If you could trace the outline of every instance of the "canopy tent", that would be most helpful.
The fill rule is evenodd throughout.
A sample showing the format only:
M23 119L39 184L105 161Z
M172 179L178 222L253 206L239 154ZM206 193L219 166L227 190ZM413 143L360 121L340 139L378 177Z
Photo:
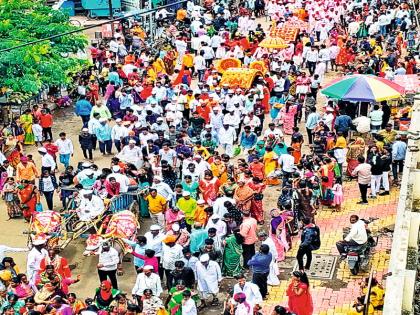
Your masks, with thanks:
M325 88L321 90L321 93L331 98L333 98L347 101L362 102L377 102L399 98L404 92L404 88L401 86L391 81L378 77L370 75L352 75L348 76L342 77L329 83Z
M229 68L224 72L220 84L227 84L232 87L237 87L246 89L250 88L256 77L262 76L261 71L255 69L239 68Z

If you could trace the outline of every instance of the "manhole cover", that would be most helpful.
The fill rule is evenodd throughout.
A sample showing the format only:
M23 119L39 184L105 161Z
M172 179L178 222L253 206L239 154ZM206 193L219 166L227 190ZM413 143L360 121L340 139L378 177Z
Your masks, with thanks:
M311 269L306 271L308 277L318 279L332 279L334 272L337 260L336 256L316 254L315 253L312 257ZM298 270L298 264L296 263L293 270ZM304 258L304 262L306 262L306 255Z

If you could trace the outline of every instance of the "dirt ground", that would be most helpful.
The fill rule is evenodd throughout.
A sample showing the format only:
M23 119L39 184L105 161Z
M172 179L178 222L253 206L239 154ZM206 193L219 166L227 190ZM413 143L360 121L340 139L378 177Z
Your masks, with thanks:
M73 276L81 275L81 281L71 286L70 291L75 292L81 298L92 297L95 289L99 283L96 266L98 259L97 257L83 257L82 253L85 247L83 238L70 243L61 254L68 259L73 269ZM81 120L73 114L73 108L62 110L57 110L54 114L54 120L53 133L56 137L60 131L64 131L73 142L75 149L75 153L71 160L71 165L76 166L78 161L83 160L83 156L78 143L78 135L81 125ZM22 219L16 219L7 221L7 214L3 202L0 201L1 208L4 210L0 212L0 220L2 227L0 230L0 244L17 247L26 247L28 234L24 234L28 226ZM124 275L118 278L120 289L124 292L130 294L135 282L135 272L131 261L124 262ZM275 187L268 187L265 193L264 204L267 223L269 210L276 207L277 199L280 193L279 186ZM280 278L284 280L288 279L294 264L294 258L287 258L285 261L279 264L281 272ZM98 150L94 152L94 162L101 168L109 166L110 157L103 157ZM11 253L22 272L26 270L26 253ZM32 153L38 166L40 165L40 157L35 147L25 147L26 154ZM222 283L221 292L225 292L236 282L232 279L225 279ZM150 223L146 218L141 224L140 235L149 229ZM201 312L204 314L215 314L221 312L221 307L215 307ZM92 38L94 33L98 29L92 29L88 31L87 35ZM60 203L57 196L55 196L55 205L59 207ZM333 77L328 73L326 81ZM63 165L59 165L60 171L63 171ZM302 149L308 151L307 144ZM304 130L303 123L300 130ZM42 200L45 209L45 200ZM223 295L218 298L222 301ZM265 19L260 22L265 23ZM289 143L289 138L285 140ZM322 98L319 103L323 102Z

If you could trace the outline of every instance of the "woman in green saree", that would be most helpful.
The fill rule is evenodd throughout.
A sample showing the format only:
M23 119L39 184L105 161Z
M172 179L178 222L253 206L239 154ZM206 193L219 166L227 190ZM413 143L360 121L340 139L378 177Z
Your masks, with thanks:
M21 115L19 119L21 123L21 125L25 133L24 140L24 144L26 145L30 145L35 144L35 140L33 132L32 133L33 117L30 109L26 109L24 113Z
M169 315L182 315L182 310L183 292L185 291L189 291L192 293L191 298L195 301L196 305L197 303L200 299L198 295L193 293L190 289L186 287L184 282L183 280L179 280L176 285L176 286L172 288L169 292L169 295L166 301L167 309L169 313Z
M235 277L243 272L242 263L241 265L242 249L243 237L239 233L239 228L235 229L231 235L226 238L224 242L225 246L223 257L223 261L222 270L223 275L227 277Z

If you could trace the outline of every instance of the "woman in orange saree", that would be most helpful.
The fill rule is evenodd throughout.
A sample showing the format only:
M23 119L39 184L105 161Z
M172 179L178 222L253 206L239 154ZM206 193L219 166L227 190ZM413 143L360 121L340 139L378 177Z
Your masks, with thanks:
M30 221L30 219L35 212L36 210L36 204L40 202L40 195L38 190L36 186L31 184L28 182L23 180L22 183L23 187L19 190L18 194L21 204L21 206L25 220Z

